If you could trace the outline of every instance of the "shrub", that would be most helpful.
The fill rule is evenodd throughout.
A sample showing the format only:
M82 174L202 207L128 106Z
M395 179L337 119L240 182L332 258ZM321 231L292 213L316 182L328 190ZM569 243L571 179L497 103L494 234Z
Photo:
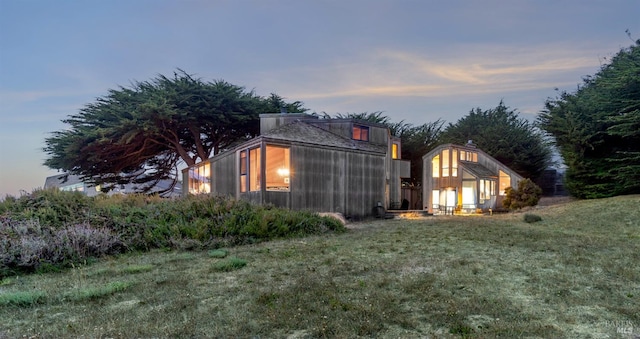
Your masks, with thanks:
M124 248L122 241L108 230L103 228L93 228L87 224L70 225L58 230L41 225L37 220L14 220L8 217L0 216L0 277L8 274L10 270L33 271L43 268L51 272L51 266L66 265L83 261L91 257L97 257L121 252Z
M93 205L93 200L80 192L67 192L54 189L35 190L30 194L25 194L18 198L8 197L0 203L0 211L11 213L16 219L25 220L35 219L42 224L57 228L69 223L79 223L85 220L88 212Z
M518 188L514 189L508 186L505 190L506 196L503 202L503 207L510 209L519 209L528 206L536 206L542 194L542 189L529 179L523 179L518 184Z
M539 215L531 214L527 213L525 214L524 215L524 221L528 223L533 223L541 221L542 219Z
M14 271L52 271L89 258L118 253L128 250L146 250L157 248L192 250L196 249L217 248L274 239L345 231L345 227L338 220L309 212L292 211L271 206L257 206L248 202L206 195L169 199L137 194L89 197L77 192L67 192L55 190L38 190L18 198L8 197L0 203L0 277Z
M230 257L230 258L222 261L216 262L212 267L214 271L225 272L227 272L239 269L245 266L246 266L247 262L246 260L235 257Z

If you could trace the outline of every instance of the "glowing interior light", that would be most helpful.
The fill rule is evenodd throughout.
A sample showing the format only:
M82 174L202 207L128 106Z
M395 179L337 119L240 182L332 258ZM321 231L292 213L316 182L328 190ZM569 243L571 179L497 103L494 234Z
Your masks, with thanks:
M288 177L290 173L289 169L287 168L278 168L277 171L278 175L284 177Z

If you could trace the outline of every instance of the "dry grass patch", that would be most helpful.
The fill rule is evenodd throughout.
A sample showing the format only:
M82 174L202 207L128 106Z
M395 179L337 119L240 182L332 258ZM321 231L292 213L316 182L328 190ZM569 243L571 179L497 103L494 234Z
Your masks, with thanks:
M573 337L588 338L619 337L620 324L640 333L640 208L640 196L630 196L590 201L578 201L497 216L431 218L420 220L389 220L358 223L347 233L278 241L230 248L223 258L208 252L156 252L115 257L63 273L20 276L0 286L0 296L37 290L47 296L42 303L0 305L0 336L107 337L379 337L386 338L409 337L535 337L540 338ZM72 302L59 297L75 289L107 285L119 281L131 284L126 289L94 299ZM232 258L242 258L247 264L240 269L218 270L211 268ZM525 212L539 215L543 220L529 224L522 219Z

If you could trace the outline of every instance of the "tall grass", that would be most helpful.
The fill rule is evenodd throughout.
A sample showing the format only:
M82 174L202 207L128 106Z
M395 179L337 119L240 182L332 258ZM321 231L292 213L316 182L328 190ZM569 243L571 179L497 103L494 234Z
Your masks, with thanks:
M38 190L18 198L8 197L0 203L0 277L20 272L65 267L89 258L130 251L144 251L156 248L177 249L204 249L258 242L271 239L344 231L343 225L333 219L306 212L297 212L266 206L256 206L247 202L218 197L204 196L193 196L177 199L163 199L155 196L137 195L124 195L87 197L78 192L65 192L53 189L49 190Z

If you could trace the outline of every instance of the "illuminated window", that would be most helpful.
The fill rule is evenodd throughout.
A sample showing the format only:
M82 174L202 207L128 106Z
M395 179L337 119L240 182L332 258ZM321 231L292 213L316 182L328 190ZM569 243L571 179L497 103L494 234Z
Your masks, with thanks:
M246 192L247 190L247 157L247 151L245 150L240 152L240 191L242 192Z
M191 167L189 170L188 177L188 185L189 193L196 194L207 193L211 193L210 178L211 180L210 171L210 163L204 163L203 165Z
M240 151L240 192L255 191L259 191L261 183L260 176L260 148L254 148L252 149Z
M437 210L439 209L440 203L440 191L438 190L432 190L432 209Z
M358 140L364 141L368 141L369 139L369 127L365 126L355 125L353 127L353 139Z
M392 159L399 159L399 145L396 143L392 143Z
M59 190L64 191L74 191L83 192L85 187L84 188L84 183L77 183L75 184L63 186L60 187Z
M492 197L491 196L495 195L495 182L491 180L480 180L479 182L480 198L480 202L483 203L485 199L489 199Z
M457 154L457 150L454 149L452 155L452 165L451 174L453 177L457 177L458 175L458 163Z
M432 158L432 176L433 178L437 178L441 176L439 174L440 172L440 157L441 156L437 155Z
M477 152L463 151L461 151L460 154L460 160L463 161L473 162L477 162Z
M498 183L499 189L499 195L505 195L505 190L506 188L511 186L511 180L509 175L501 170L499 172L499 185Z
M249 191L256 191L260 190L260 148L255 148L250 150L249 151L249 157L248 161L249 173Z
M475 180L463 180L462 185L462 207L466 209L472 209L476 208L476 199L477 195L476 192L477 186Z
M449 177L450 173L449 171L450 169L450 163L449 159L450 155L450 151L448 150L444 150L442 153L442 176L445 177Z
M266 145L266 158L265 179L266 189L272 191L286 191L290 189L290 149L287 147L281 147Z

